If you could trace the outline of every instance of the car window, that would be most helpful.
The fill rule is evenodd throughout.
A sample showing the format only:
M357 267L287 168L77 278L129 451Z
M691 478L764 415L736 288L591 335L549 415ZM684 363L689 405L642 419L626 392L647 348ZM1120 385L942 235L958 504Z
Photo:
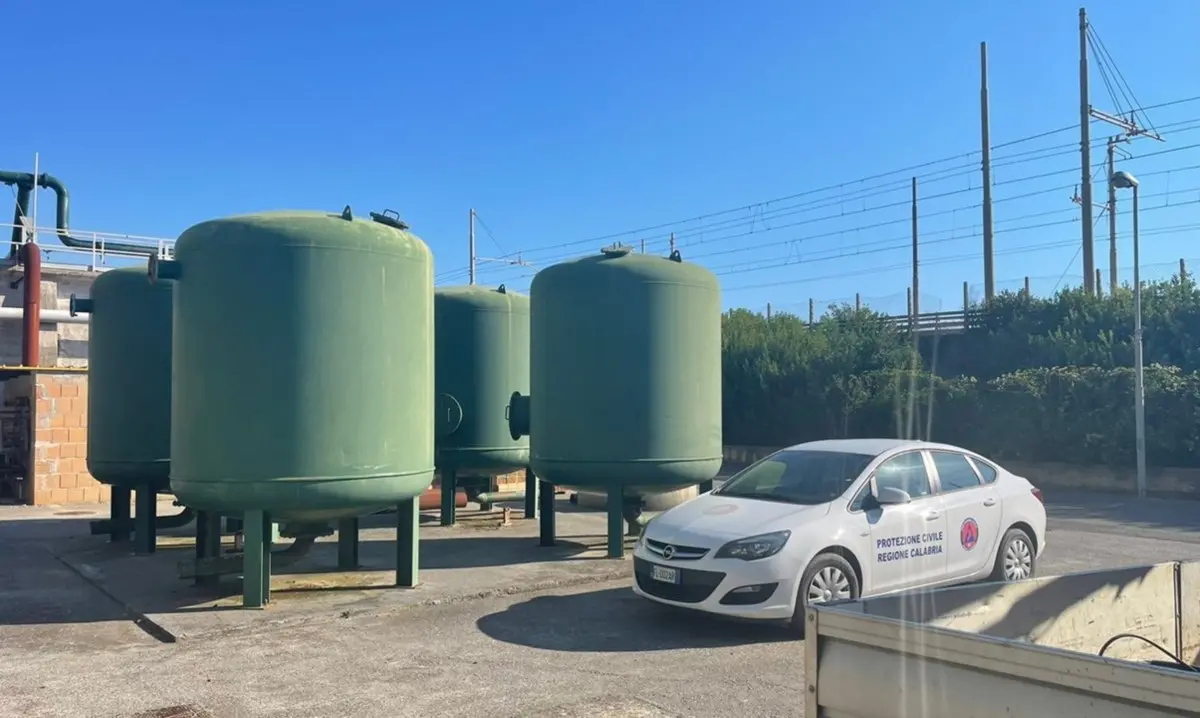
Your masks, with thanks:
M978 470L984 484L990 484L996 481L998 473L995 467L975 457L970 457L972 462Z
M883 462L875 472L875 481L877 488L892 487L906 492L913 500L931 494L930 479L921 452L913 451L896 456Z
M871 484L869 481L865 482L847 508L851 511L859 511L863 510L863 504L866 498L871 492Z
M730 479L713 494L724 496L750 498L807 505L827 503L843 495L863 472L873 459L872 455L844 452L804 450L783 450L744 470Z
M935 451L931 454L940 482L940 488L943 493L980 486L980 479L966 456L961 454L943 451Z

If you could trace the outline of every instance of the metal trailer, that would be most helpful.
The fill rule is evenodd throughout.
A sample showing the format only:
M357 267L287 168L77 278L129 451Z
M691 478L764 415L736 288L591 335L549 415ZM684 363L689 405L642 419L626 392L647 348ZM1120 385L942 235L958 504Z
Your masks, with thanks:
M1200 716L1200 562L1171 562L1146 566L1039 578L1017 583L980 584L882 597L808 609L806 617L806 714L810 718L991 718L1044 717L1133 718Z

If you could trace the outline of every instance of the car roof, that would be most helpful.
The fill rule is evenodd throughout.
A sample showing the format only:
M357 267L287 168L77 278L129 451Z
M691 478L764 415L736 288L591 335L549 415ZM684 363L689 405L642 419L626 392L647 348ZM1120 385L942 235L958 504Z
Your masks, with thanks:
M788 450L829 451L862 454L876 456L901 448L941 449L962 452L967 450L952 445L918 440L910 440L891 438L857 438L853 439L830 439L807 442L787 447Z

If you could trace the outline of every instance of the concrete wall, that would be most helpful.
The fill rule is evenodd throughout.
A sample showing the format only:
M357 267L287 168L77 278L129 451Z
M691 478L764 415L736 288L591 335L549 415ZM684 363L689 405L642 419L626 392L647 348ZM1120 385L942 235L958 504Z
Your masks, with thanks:
M1136 492L1136 473L1134 467L1085 466L1056 463L1001 462L1005 468L1028 479L1040 488L1080 490L1121 493ZM1200 469L1171 467L1149 467L1147 473L1147 492L1157 496L1200 499ZM725 446L724 453L726 461L732 464L748 464L758 460L778 449L773 447L745 446Z
M40 363L44 366L87 366L88 325L42 322L40 336ZM81 297L90 297L90 288L96 274L84 271L44 267L41 288L41 306L45 309L69 309L69 296L73 293ZM0 364L19 365L21 357L21 319L0 318ZM19 307L23 305L23 286L11 287L12 283L23 276L20 270L11 268L0 273L0 307Z

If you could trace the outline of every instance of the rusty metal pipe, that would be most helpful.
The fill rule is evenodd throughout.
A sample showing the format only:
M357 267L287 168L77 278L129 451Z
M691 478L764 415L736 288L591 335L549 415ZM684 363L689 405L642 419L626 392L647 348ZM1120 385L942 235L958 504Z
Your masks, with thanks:
M21 246L21 257L24 267L23 285L22 346L22 365L30 367L38 366L40 362L41 284L41 259L40 248L36 243L28 242Z
M436 509L440 509L441 505L441 491L440 487L426 489L419 498L419 510L423 511ZM455 508L462 508L467 507L468 499L465 489L457 489L455 496Z

